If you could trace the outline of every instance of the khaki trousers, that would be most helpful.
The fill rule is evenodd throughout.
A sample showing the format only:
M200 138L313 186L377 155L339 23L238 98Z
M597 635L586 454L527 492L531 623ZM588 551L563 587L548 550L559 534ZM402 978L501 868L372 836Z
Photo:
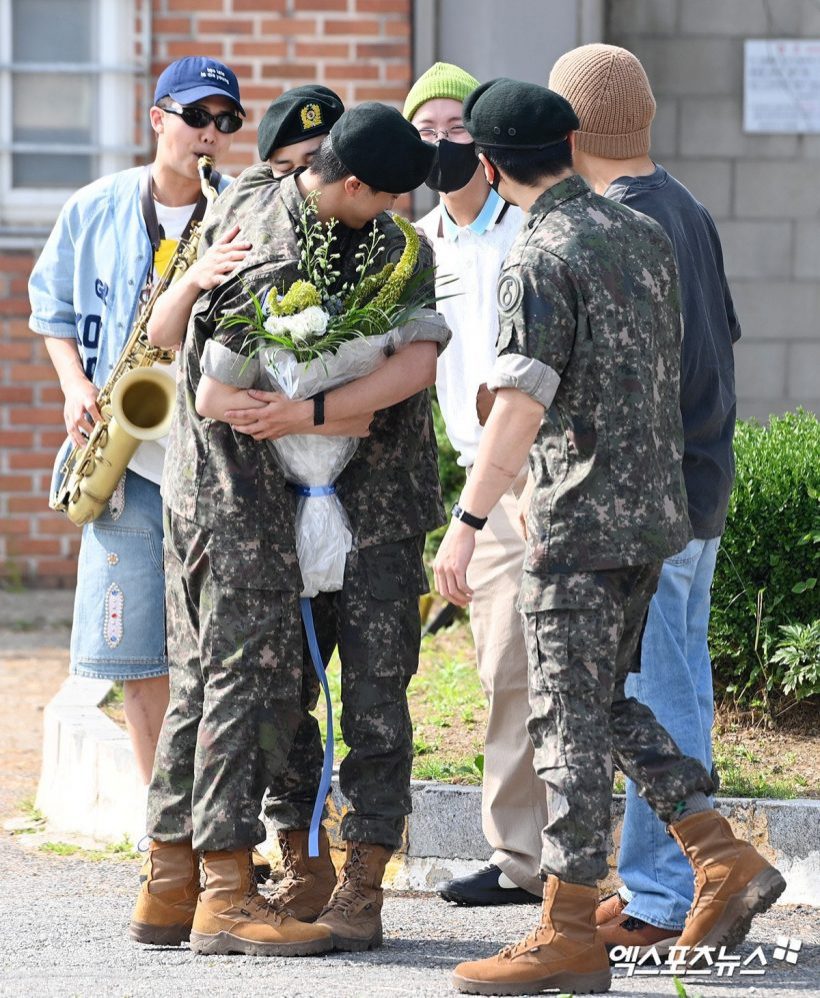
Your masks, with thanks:
M494 851L491 861L520 887L540 896L544 888L539 876L541 864L542 830L547 823L545 786L534 771L533 748L526 726L529 713L527 652L522 618L516 608L526 545L520 531L515 491L520 493L524 480L522 476L494 507L483 530L477 533L475 554L468 570L468 581L474 592L470 615L480 681L488 700L489 713L486 733L482 801L482 824L484 835Z

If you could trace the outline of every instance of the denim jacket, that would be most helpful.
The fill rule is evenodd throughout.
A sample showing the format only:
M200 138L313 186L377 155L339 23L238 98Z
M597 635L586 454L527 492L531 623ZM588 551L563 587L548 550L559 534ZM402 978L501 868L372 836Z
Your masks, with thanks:
M150 241L141 210L139 190L142 167L136 167L102 178L79 190L65 204L32 272L29 283L31 307L30 327L34 332L53 337L76 338L86 374L98 388L104 384L119 357L134 322L140 294L149 272L152 254ZM219 187L220 192L229 184L230 178L222 177Z

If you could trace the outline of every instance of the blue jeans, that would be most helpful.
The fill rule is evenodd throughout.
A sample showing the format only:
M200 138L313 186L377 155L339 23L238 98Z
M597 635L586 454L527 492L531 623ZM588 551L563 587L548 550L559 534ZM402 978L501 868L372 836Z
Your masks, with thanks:
M657 590L651 602L641 649L641 672L627 677L626 694L649 706L684 754L697 758L709 772L712 765L711 737L714 709L711 664L707 642L710 607L710 592L720 538L707 540L693 539L683 551L664 562ZM622 894L628 901L625 913L661 928L681 930L693 898L693 874L686 859L631 781L627 781L626 808L618 866L623 885Z

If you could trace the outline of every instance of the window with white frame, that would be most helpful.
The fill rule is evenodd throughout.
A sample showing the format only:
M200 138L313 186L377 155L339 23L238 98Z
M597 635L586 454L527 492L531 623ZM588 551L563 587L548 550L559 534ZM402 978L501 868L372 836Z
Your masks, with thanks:
M147 81L150 49L150 0L0 0L0 237L5 229L51 224L68 194L98 177L133 164L135 157L145 155L149 144L147 126L138 120L137 108L146 101L139 99Z

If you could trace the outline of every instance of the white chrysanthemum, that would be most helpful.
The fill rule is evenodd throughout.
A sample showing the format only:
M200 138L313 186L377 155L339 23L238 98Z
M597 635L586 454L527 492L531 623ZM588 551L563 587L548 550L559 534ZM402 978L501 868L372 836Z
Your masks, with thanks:
M289 335L295 343L308 342L319 337L326 332L329 317L327 312L319 306L310 306L299 313L289 316L270 316L265 322L265 330L274 335Z

